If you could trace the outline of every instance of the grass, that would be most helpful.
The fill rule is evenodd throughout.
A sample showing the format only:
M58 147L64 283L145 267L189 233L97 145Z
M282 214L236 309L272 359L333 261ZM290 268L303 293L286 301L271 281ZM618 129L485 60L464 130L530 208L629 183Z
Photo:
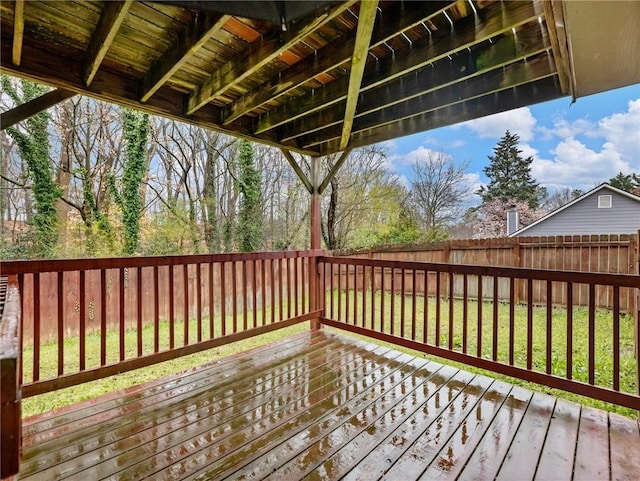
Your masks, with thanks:
M184 370L309 329L307 322L298 325L227 345L104 379L29 398L23 400L23 416L29 416ZM597 310L595 322L595 383L610 388L613 375L612 356L612 313L606 310ZM637 411L486 371L443 359L442 362L470 371L484 374L535 390L631 417L637 416ZM573 356L572 377L577 380L588 382L588 314L585 308L575 307L573 311ZM633 354L633 317L622 315L620 329L620 391L636 393L636 364ZM566 377L567 313L565 309L553 308L552 313L552 345L551 372L562 377ZM465 307L460 299L453 302L453 330L449 332L449 303L443 299L440 306L441 323L440 346L446 347L451 336L454 350L462 352L465 345L463 315ZM544 373L546 366L546 309L533 307L533 369ZM526 366L527 307L519 305L515 307L514 342L514 363L519 366ZM507 364L509 341L509 304L498 304L498 360ZM478 341L478 302L470 301L467 305L466 352L475 355ZM492 358L492 341L493 303L483 302L482 307L482 358ZM349 321L353 322L355 304L357 308L356 324L370 326L372 316L370 292L367 294L363 316L361 293L354 298L352 290L349 294ZM40 350L41 380L57 375L57 343L42 345ZM65 373L78 371L79 337L66 338L64 345ZM86 336L87 367L99 365L100 333ZM427 298L428 320L426 337L429 344L436 344L435 334L436 302L434 298ZM110 331L107 335L107 362L117 362L119 349L119 334ZM416 339L422 340L425 298L417 298L415 307ZM410 338L412 333L411 319L414 315L411 297L406 297L404 303L405 314L404 337ZM396 336L401 334L401 297L397 295L393 296L394 316L393 332ZM135 357L137 346L136 330L128 330L125 336L126 358ZM154 332L153 326L146 326L142 331L143 353L153 353ZM387 292L384 297L384 332L391 333L391 295ZM33 348L26 348L23 354L25 380L31 379ZM160 350L167 349L170 325L166 320L159 325ZM379 292L375 295L373 316L376 329L380 328L382 298ZM184 327L183 322L176 322L174 329L176 346L182 346ZM194 340L197 335L197 322L193 319L189 324L189 339ZM342 319L346 318L346 295L342 292ZM209 338L208 319L203 321L203 338ZM216 336L221 336L221 322L216 318ZM337 318L337 293L334 291L334 318ZM232 320L227 318L227 333L232 331ZM425 354L401 348L419 357ZM327 301L327 314L331 308L329 295Z

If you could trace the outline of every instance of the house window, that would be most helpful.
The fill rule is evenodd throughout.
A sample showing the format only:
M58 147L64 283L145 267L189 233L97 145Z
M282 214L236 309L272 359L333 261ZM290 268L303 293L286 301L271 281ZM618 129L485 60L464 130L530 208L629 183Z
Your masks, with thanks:
M612 206L612 196L610 195L601 195L599 196L598 197L598 208L611 208Z

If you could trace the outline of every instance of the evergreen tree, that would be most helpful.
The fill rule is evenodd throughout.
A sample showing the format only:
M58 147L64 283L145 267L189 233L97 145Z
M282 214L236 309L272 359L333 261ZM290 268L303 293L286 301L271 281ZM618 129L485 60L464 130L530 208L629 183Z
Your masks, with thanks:
M254 154L252 144L248 141L242 140L239 147L238 168L238 178L237 183L241 196L240 200L238 224L237 227L239 247L240 251L245 252L257 251L261 245L262 237L261 187L261 174L256 168L254 162Z
M633 173L625 175L621 171L615 176L609 180L609 184L612 186L631 193L640 193L640 174Z
M488 186L479 188L478 194L482 197L483 204L497 199L503 202L514 200L528 204L533 210L537 209L546 197L546 189L538 184L531 176L531 169L532 157L524 158L520 155L522 151L518 149L519 136L511 133L507 130L494 149L494 156L488 156L490 164L482 170L490 180Z

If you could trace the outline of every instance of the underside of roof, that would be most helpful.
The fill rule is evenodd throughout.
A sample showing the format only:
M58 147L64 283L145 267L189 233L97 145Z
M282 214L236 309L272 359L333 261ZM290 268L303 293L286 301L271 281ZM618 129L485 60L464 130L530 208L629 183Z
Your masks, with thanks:
M30 108L35 111L78 93L315 156L329 154L565 96L579 97L640 82L640 1L609 2L460 0L456 1L361 1L273 2L177 1L1 1L0 5L1 71L40 82L59 89ZM3 127L27 115L30 109L3 113Z

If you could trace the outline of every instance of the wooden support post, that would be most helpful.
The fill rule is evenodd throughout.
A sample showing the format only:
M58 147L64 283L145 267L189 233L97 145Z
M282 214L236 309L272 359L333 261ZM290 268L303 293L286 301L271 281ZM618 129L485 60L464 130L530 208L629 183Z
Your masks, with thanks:
M3 314L0 320L0 384L2 388L0 392L0 446L0 477L4 479L18 473L19 468L21 445L21 389L19 384L18 373L20 358L19 326L20 322L20 297L15 276L10 276L7 286L0 286L0 289L6 288L6 296Z
M636 385L638 394L640 394L640 288L635 288L635 292L630 293L634 297L633 305L633 312L635 323L634 341L636 364ZM640 230L638 230L635 240L635 252L634 267L636 275L640 276ZM640 411L638 411L638 419L640 419ZM630 246L633 246L633 242Z
M310 203L310 245L311 249L317 250L321 249L321 212L320 207L321 201L319 189L320 185L320 157L313 157L311 160L311 171L310 180L312 188ZM321 304L320 296L324 294L320 291L320 286L319 269L317 257L311 257L309 269L309 288L310 296L309 303L311 311L319 309ZM321 325L318 320L312 320L311 325L312 330L320 329Z

